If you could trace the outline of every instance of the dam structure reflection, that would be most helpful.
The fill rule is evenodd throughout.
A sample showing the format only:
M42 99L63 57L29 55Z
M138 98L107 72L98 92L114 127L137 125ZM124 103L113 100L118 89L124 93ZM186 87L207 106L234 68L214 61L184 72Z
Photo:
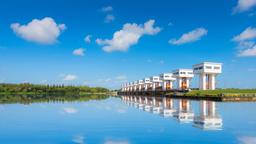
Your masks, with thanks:
M216 106L216 102L212 101L200 100L202 101L197 101L197 104L193 105L198 111L197 115L193 110L192 107L191 100L185 99L174 99L166 97L160 97L138 96L133 96L130 95L126 96L121 96L123 102L130 106L137 108L146 112L148 112L167 118L173 118L179 122L180 123L191 123L193 127L198 128L205 130L222 130L223 125L221 116L218 114Z

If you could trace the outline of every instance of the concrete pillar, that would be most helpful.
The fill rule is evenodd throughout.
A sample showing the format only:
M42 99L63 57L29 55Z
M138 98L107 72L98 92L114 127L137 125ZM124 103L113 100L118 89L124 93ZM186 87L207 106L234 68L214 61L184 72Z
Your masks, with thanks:
M215 90L215 84L216 86L215 81L215 75L214 74L210 74L209 77L209 87L210 85L209 89L214 90Z
M152 91L155 91L156 85L155 81L154 83L153 81Z
M173 81L171 81L169 82L170 86L170 89L173 89Z
M162 85L162 90L165 91L166 89L167 82L163 80Z
M144 84L145 90L146 92L148 89L148 84Z
M141 105L142 101L141 97L139 97L139 98L139 102Z
M198 87L202 90L206 90L206 74L202 73L200 76L199 81L200 86Z
M182 83L182 78L178 78L177 81L177 89L181 89Z
M191 87L190 86L190 80L191 79L187 78L186 79L187 88Z
M142 87L140 83L139 87L139 91L141 91L141 87Z

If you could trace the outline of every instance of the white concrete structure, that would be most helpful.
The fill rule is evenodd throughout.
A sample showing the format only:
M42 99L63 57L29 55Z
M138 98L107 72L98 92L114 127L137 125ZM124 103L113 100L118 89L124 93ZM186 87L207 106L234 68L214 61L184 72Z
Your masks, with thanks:
M173 75L176 79L177 77L177 89L183 90L185 89L189 89L190 85L190 82L193 77L194 77L193 70L191 69L178 69L174 71L173 70Z
M161 82L162 80L162 85L161 83L162 87L163 92L164 91L169 90L173 88L173 82L177 79L175 78L174 78L172 73L163 73L159 75L160 79Z
M138 83L138 90L141 91L142 91L142 89L144 82L143 80L138 80L137 85Z
M153 76L151 77L150 78L150 82L153 84L151 85L152 91L154 91L156 90L156 88L161 87L161 81L159 76Z
M130 82L129 85L129 92L132 92L133 90L133 82Z
M194 73L199 75L199 89L204 90L215 90L216 86L216 81L215 79L218 74L222 73L222 63L204 62L199 64L193 65L193 69Z
M136 81L134 81L133 84L133 92L137 91L138 86L138 82Z
M148 89L151 83L150 78L144 78L143 83L143 87L144 91L148 91Z

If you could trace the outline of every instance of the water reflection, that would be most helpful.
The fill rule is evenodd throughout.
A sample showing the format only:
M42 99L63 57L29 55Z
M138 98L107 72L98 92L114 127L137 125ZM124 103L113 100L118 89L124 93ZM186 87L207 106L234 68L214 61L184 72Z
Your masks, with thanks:
M175 99L164 97L160 97L138 96L123 96L121 97L123 101L123 102L130 106L137 108L146 112L148 112L162 116L168 118L168 117L172 117L177 120L181 123L193 123L193 126L204 130L221 130L222 128L222 120L221 116L217 113L216 102L203 100L199 102L196 106L199 110L199 114L195 114L192 109L191 101L187 99Z

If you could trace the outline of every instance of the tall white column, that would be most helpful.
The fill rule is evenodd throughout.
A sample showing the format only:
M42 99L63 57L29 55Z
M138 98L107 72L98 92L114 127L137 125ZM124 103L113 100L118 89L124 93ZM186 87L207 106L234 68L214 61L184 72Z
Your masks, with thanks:
M148 104L148 100L146 96L145 99L145 104Z
M145 91L147 91L148 87L148 84L144 84Z
M200 82L200 87L198 87L202 90L206 90L206 73L205 75L204 73L200 75L200 79L199 84Z
M141 97L139 97L139 98L139 102L141 105L142 101Z
M139 87L139 91L141 91L141 87L142 87L140 83Z
M216 75L212 74L210 75L209 76L209 82L210 86L209 84L210 87L208 87L212 90L215 90L215 76Z
M163 79L162 86L162 90L165 91L166 90L166 86L167 82L164 80Z
M190 79L188 78L186 78L186 83L188 89L190 86Z
M157 83L153 82L152 90L155 91L156 85L156 84Z
M178 78L177 81L177 88L180 89L181 89L182 83L182 78Z
M173 81L170 81L169 84L170 85L170 89L173 89Z

